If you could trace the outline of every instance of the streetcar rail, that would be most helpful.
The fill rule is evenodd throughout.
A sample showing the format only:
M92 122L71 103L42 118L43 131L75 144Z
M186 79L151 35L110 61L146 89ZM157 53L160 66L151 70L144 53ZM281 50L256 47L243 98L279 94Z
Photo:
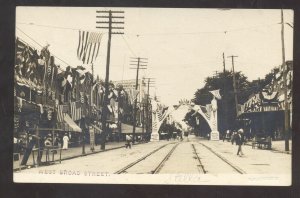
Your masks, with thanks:
M230 166L236 171L241 174L246 174L246 172L240 168L235 165L234 165L225 158L214 151L213 149L202 143L198 142L200 144L206 148L214 154L219 158Z

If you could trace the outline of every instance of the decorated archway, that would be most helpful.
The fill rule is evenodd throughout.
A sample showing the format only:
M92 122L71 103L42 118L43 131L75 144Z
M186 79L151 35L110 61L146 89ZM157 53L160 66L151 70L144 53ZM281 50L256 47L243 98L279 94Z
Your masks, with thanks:
M187 100L183 101L181 101L177 107L171 106L163 113L161 108L158 107L159 105L156 100L152 100L152 126L151 141L159 141L159 134L158 132L163 122L171 113L175 111L181 106L186 106L191 110L193 110L201 115L207 123L211 131L211 140L219 140L218 124L217 119L218 121L217 112L217 99L220 99L220 97L216 97L216 93L211 92L214 96L211 102L211 104L207 104L206 106L196 105Z

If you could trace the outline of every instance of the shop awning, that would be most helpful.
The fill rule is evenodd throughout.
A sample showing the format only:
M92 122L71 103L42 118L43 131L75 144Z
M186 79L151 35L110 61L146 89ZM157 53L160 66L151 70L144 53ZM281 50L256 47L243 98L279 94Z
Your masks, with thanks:
M71 118L67 113L66 115L65 113L64 118L65 131L76 132L82 132L82 130Z
M128 133L126 134L131 133L129 134L133 133L133 126L131 125L126 124L122 123L122 125L121 123L122 133ZM142 128L140 127L136 127L135 133L138 134L142 133Z

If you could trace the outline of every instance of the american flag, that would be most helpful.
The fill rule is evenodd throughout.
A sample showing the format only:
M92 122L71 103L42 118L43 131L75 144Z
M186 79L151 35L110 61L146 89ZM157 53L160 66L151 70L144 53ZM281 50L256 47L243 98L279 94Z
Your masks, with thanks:
M71 102L71 116L74 121L79 120L80 120L82 116L81 111L81 107L80 103L75 102Z
M68 106L66 105L58 105L57 108L57 121L59 122L63 122L64 120L65 113L66 115L68 111Z
M79 39L77 52L77 56L79 60L83 61L83 65L84 64L94 63L92 62L97 58L99 51L101 41L102 37L102 33L91 32L85 31L79 31Z

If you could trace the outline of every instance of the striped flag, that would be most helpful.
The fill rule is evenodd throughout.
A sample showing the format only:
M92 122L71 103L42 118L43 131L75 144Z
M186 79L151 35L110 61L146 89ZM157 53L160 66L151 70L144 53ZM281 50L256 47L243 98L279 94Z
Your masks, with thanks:
M80 120L82 116L81 113L81 108L80 103L75 102L71 102L71 116L74 121L79 120Z
M16 40L16 52L17 56L20 55L24 56L27 48L28 51L28 55L32 56L34 51L34 49L29 46L29 45L22 41L18 38Z
M83 65L84 64L94 63L92 62L97 58L99 51L101 41L102 37L102 33L91 32L85 31L79 31L79 39L77 51L77 56L79 60L83 61Z
M65 113L66 115L68 111L68 106L66 105L58 105L57 108L57 121L59 122L63 122L64 120Z

